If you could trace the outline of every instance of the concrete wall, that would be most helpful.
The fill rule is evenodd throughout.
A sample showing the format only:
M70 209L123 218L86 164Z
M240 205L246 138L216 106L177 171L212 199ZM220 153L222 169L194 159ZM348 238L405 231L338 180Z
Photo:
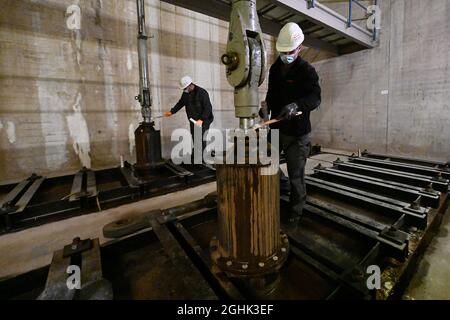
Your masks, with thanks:
M328 147L352 150L365 149L375 152L398 154L428 159L450 160L450 2L446 0L423 1L419 0L382 0L382 22L381 43L379 48L320 62L315 64L320 75L323 91L323 102L320 110L313 115L314 141Z
M138 92L138 77L136 43L136 9L134 0L109 1L97 0L3 0L0 15L0 182L21 179L34 172L46 175L77 171L83 166L98 168L118 165L121 154L129 162L134 162L133 131L141 119L139 106L133 98ZM449 83L450 39L450 1L384 0L381 44L379 48L316 63L323 87L323 105L313 116L314 140L324 146L352 150L368 148L372 151L394 153L425 158L448 160L450 153L450 87ZM154 0L147 0L147 21L153 38L149 39L152 86L155 113L171 109L181 95L176 83L183 74L191 74L199 85L210 91L216 117L214 127L224 128L237 126L234 116L232 90L225 79L225 71L218 59L225 49L228 23ZM172 129L189 127L183 111L173 118L157 124L162 130L165 157L169 155ZM75 4L81 8L81 30L69 30L67 8ZM273 62L273 38L267 37L266 41ZM308 59L317 59L317 53L305 51ZM260 90L263 95L266 89L266 83Z
M120 155L134 163L133 132L141 120L140 106L134 99L138 92L138 77L136 9L135 0L2 0L2 9L0 13L0 181L27 177L33 172L43 175L77 171L83 166L95 168L119 165ZM155 0L146 0L148 32L155 36L149 40L152 89L155 114L167 111L177 102L181 94L177 86L179 78L186 74L192 75L196 83L209 91L213 104L216 120L213 126L225 128L235 126L232 89L225 78L225 71L219 60L221 54L225 51L228 29L228 23L199 14ZM170 135L173 129L182 127L189 128L184 110L171 119L156 124L162 129L165 156L170 154ZM72 4L81 7L81 30L71 30L74 25L66 11ZM266 42L271 53L273 40L267 36Z

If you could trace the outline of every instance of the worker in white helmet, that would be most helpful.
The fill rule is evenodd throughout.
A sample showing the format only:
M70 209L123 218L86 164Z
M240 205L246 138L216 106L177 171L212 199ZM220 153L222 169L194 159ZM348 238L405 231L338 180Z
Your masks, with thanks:
M208 92L204 89L195 84L190 76L185 76L180 80L179 87L183 92L181 97L177 104L168 112L163 113L165 117L170 117L175 114L185 106L188 120L190 124L191 135L194 139L194 133L195 125L202 128L202 137L204 137L206 132L208 131L214 119L212 108ZM203 138L202 143L202 148L205 149L206 143Z
M286 119L270 127L280 130L280 147L286 156L290 191L290 221L296 224L300 219L306 199L305 174L306 160L310 153L311 143L310 132L311 134L310 112L319 107L321 100L321 89L319 83L319 78L314 68L299 56L305 36L300 27L294 23L288 23L281 29L276 45L279 57L270 69L268 90L265 104L272 119ZM301 116L296 116L299 112L303 112Z

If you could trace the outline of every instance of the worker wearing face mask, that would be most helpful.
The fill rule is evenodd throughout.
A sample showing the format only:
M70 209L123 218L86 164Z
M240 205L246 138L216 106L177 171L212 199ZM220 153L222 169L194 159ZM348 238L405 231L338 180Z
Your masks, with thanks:
M299 56L304 39L304 35L300 27L294 23L288 23L281 30L275 47L279 53L279 57L270 69L268 91L266 99L267 111L273 120L284 118L285 120L271 126L271 129L280 129L280 148L285 152L290 185L290 220L293 224L300 220L306 199L305 172L306 160L310 153L311 143L310 132L311 134L310 112L319 107L321 100L321 89L319 83L319 78L314 68ZM300 116L296 116L299 112L303 112Z
M190 125L191 136L194 138L194 132L195 126L202 127L202 138L209 129L214 119L212 108L208 92L204 89L194 84L192 78L187 75L180 80L179 88L183 90L182 96L176 105L168 112L163 113L165 117L170 117L175 114L184 107L186 108L186 112ZM204 151L206 144L203 138L202 145Z

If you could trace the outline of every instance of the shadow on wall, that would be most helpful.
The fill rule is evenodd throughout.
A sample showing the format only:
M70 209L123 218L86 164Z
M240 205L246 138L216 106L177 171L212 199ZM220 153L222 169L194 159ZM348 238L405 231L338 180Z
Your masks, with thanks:
M48 38L70 41L72 36L71 32L66 26L65 12L68 6L55 4L49 5L42 2L36 3L32 1L23 0L19 1L10 1L2 7L8 7L2 14L2 20L1 29L15 31L32 36L40 35ZM81 33L83 42L96 42L100 39L107 44L109 48L130 49L129 35L137 35L137 25L134 19L132 24L125 19L119 19L105 15L101 15L95 1L86 1L81 1L82 15L82 24ZM197 47L210 46L219 46L221 52L225 52L226 44L218 42L214 43L208 40L193 37L188 35L175 33L153 28L148 28L148 33L162 39L167 38L177 40L173 45L182 45L178 50L171 50L171 44L162 44L159 54L180 59L193 59L219 63L221 57L210 57L207 51L203 54L199 49L194 57L193 44ZM34 26L32 16L34 12L38 12L41 18L41 23L39 29ZM150 38L149 50L152 50L151 42L156 40ZM189 15L188 19L199 20ZM220 25L215 25L220 28L225 28ZM161 12L162 8L155 8ZM136 51L135 44L132 49ZM181 14L177 12L177 17Z

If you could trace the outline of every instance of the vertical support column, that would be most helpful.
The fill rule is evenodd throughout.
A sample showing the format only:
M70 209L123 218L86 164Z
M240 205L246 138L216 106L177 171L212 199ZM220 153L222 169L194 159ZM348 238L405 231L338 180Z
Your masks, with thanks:
M148 38L145 16L145 0L136 0L137 6L138 38L139 71L140 79L140 92L136 99L140 102L142 109L142 115L144 120L135 131L136 151L136 156L137 162L136 167L138 175L143 177L151 175L153 170L163 165L165 161L162 159L161 144L161 139L160 132L155 129L151 111L152 100L151 97L148 60L148 46L147 42Z
M218 238L211 241L212 261L231 278L235 278L253 294L257 297L262 297L276 287L278 276L278 272L287 259L289 251L289 242L287 236L280 232L280 192L278 171L268 176L265 171L267 167L259 162L250 165L250 152L257 152L257 146L253 150L246 139L246 155L244 164L225 164L216 166L218 193L219 232Z
M266 77L266 52L256 7L256 0L233 0L227 48L227 53L222 56L222 62L226 65L227 77L230 84L235 90L235 114L240 121L239 137L235 136L235 155L238 147L244 147L245 152L243 164L236 159L217 166L219 229L219 237L211 242L212 259L219 268L226 272L228 276L242 281L246 289L258 296L262 296L273 288L277 282L279 270L287 258L289 241L286 236L282 236L280 231L279 184L278 171L270 175L263 175L264 166L257 158L259 154L258 143L253 144L251 135L255 119L257 117L260 103L258 89Z
M353 0L349 0L349 8L348 17L347 26L348 28L352 27L352 21L353 7L352 9Z

